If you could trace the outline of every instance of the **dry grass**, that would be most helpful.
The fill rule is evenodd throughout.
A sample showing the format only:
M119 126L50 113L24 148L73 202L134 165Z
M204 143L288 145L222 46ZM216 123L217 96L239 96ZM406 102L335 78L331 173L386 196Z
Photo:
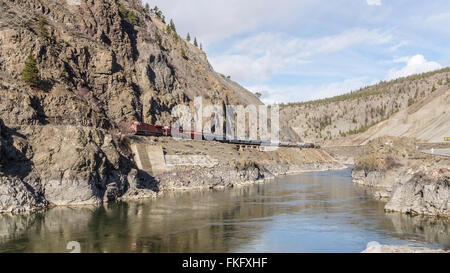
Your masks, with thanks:
M360 155L355 160L355 167L357 170L374 171L387 171L402 166L405 160L422 156L417 149L417 144L415 140L410 138L387 137L383 137L371 141L366 145Z

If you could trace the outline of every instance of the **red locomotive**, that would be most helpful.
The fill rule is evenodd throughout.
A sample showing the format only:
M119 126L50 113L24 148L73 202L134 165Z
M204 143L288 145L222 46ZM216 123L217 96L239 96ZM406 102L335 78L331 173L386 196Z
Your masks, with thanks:
M170 130L171 129L166 126L152 125L133 121L130 125L130 129L137 135L152 136L170 136Z

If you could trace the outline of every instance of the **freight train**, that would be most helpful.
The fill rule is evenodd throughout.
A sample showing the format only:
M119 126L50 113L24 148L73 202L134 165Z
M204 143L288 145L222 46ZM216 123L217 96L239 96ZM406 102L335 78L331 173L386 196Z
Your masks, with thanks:
M131 122L129 128L133 134L138 135L145 136L170 137L174 137L186 139L191 139L209 141L215 141L223 143L238 144L242 145L255 146L265 146L282 147L299 148L320 149L320 145L312 144L314 143L294 142L274 142L266 140L249 139L241 138L236 137L232 139L230 139L223 135L196 132L192 131L185 131L181 128L174 136L169 126L152 125L134 121L135 122Z

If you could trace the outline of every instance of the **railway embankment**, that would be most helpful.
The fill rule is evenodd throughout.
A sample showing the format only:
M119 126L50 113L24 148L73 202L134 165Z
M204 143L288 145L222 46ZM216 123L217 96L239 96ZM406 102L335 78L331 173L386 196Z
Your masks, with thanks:
M428 215L444 217L450 217L450 158L437 155L426 154L421 151L420 146L413 138L383 137L371 141L365 146L359 156L355 157L355 167L353 173L353 179L355 183L372 188L376 198L385 199L387 203L384 210L391 212L399 212L414 215Z
M264 182L278 176L310 171L317 171L344 168L345 166L336 161L324 150L316 149L305 149L281 147L267 151L258 146L241 145L191 140L178 140L168 137L163 138L153 137L135 137L130 140L130 144L133 149L138 168L146 173L150 173L155 180L159 191L163 192L177 190L208 189L220 189ZM128 194L125 198L133 197Z
M69 206L93 204L131 199L154 198L168 191L198 189L219 189L263 182L276 176L305 171L313 171L342 168L326 151L318 149L281 148L263 152L257 147L202 141L181 141L166 137L135 137L120 139L104 130L90 127L75 126L37 125L13 126L0 123L0 212L20 212L37 210L53 206Z

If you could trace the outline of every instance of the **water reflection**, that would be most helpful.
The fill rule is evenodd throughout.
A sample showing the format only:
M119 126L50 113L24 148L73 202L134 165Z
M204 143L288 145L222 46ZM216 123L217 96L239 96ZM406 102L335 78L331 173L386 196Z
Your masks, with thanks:
M307 174L282 178L267 184L221 191L180 192L167 194L164 198L139 202L126 202L97 207L67 208L60 207L29 215L0 216L0 252L68 252L65 247L69 241L80 241L82 252L358 252L364 249L368 241L380 241L380 243L435 247L450 247L449 225L447 221L423 217L410 217L399 214L384 214L384 203L374 200L364 190L352 184L349 170Z

